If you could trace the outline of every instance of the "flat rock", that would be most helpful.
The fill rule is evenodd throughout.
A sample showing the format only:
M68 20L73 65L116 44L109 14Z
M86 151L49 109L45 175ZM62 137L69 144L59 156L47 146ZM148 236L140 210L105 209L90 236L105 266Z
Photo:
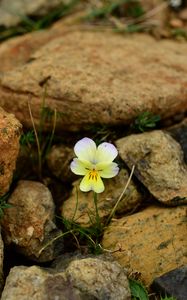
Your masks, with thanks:
M13 244L16 250L28 258L36 261L43 262L52 260L62 249L62 240L58 239L58 244L52 241L55 237L61 233L57 229L54 220L54 205L51 193L46 186L38 182L21 180L13 192L7 202L12 206L10 208L5 210L4 216L2 220L2 229L5 243L8 245ZM57 248L60 242L60 249Z
M86 129L92 124L98 123L114 125L131 123L134 118L143 111L149 111L155 114L159 114L162 118L166 118L186 109L187 105L187 82L186 78L187 66L186 60L187 44L178 44L173 41L156 41L151 37L143 34L126 37L110 32L94 32L84 30L64 33L63 37L59 37L39 48L25 64L2 74L0 78L0 104L9 111L14 112L19 119L27 126L31 126L28 108L28 97L32 95L31 104L33 115L37 125L40 118L41 98L44 91L43 83L47 81L47 91L46 106L52 110L56 109L62 117L57 119L57 127L66 130L73 130Z
M46 0L34 0L30 1L26 0L1 0L0 3L0 26L2 26L9 27L14 26L25 20L25 17L29 15L40 16L45 14L62 3L62 1L60 0L52 0L54 1Z
M152 285L156 292L158 293L158 292L163 295L163 297L166 295L176 298L178 300L186 300L187 298L187 264L186 266L179 268L176 269L169 272L154 280Z
M160 130L153 131L140 134L131 135L118 140L116 143L121 157L130 168L135 164L135 169L134 174L146 187L153 196L165 204L170 205L178 205L187 203L187 167L184 162L182 149L178 143L167 133Z
M62 216L66 219L71 220L73 219L74 221L82 226L87 227L92 226L96 219L93 192L85 193L79 191L79 186L80 180L74 182L74 185L71 196L64 202L61 208ZM98 195L98 209L101 222L104 222L111 212L123 191L126 183L127 183L129 175L127 170L121 169L118 175L112 179L108 179L104 182L105 186L104 192ZM131 210L136 210L141 203L143 199L143 195L138 191L136 186L131 179L131 181L118 206L117 205L116 213L121 214L127 212Z
M32 32L6 40L6 41L0 44L0 60L1 58L0 72L5 72L13 69L26 63L30 60L33 53L41 47L53 40L59 37L64 37L65 32L69 32L73 30L73 26L74 22L78 28L78 20L79 16L75 15L74 17L67 17L64 19L60 20L54 24L51 28ZM16 60L15 58L16 55Z
M12 268L6 281L5 287L2 296L2 300L15 300L19 299L24 300L35 300L39 299L44 300L46 299L51 300L57 299L64 300L107 300L105 299L111 300L115 299L122 300L131 300L127 276L125 270L116 262L91 257L89 258L75 259L70 262L68 266L62 270L57 271L50 269L46 270L36 266L28 267L20 266Z
M21 134L22 129L22 125L20 123L15 117L15 116L6 112L1 108L0 109L0 195L2 195L6 193L9 189L12 179L13 173L15 169L16 161L18 155L19 149L19 141Z
M138 213L113 221L105 231L102 243L103 247L115 252L113 255L121 265L128 269L130 273L140 272L141 276L140 278L145 284L149 286L155 278L178 267L184 266L187 262L187 242L186 238L187 230L187 206L182 206L169 208L161 207L151 206Z

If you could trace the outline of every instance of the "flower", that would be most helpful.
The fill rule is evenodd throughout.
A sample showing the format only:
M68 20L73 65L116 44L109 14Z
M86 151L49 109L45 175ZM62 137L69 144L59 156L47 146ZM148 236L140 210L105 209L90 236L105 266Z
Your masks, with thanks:
M84 177L80 184L80 190L84 192L88 192L88 191L92 190L96 193L100 193L104 191L104 186L103 182L101 178L111 178L117 175L119 171L118 164L112 161L118 156L118 152L116 148L113 144L105 142L101 144L97 147L95 143L92 139L85 137L79 141L75 144L74 151L77 157L72 160L70 167L73 173L77 175L83 175Z

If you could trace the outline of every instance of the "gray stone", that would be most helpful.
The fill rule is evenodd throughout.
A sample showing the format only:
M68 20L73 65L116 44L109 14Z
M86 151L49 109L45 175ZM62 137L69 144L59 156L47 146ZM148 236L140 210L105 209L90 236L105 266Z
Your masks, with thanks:
M155 278L152 286L155 291L163 295L163 297L166 295L171 296L177 299L178 300L186 300L187 298L187 265L180 268L178 268L167 273L158 278Z
M111 300L115 299L122 300L129 300L131 299L127 276L125 270L116 262L107 259L97 257L93 258L89 257L80 259L74 257L62 270L48 269L43 269L36 266L28 267L20 266L12 268L7 278L5 286L2 295L2 300L18 300L16 299L25 300L52 300L56 299L61 300Z
M187 203L187 167L184 162L182 149L178 143L167 133L159 130L138 134L134 134L118 140L116 143L118 147L120 156L131 169L134 164L135 168L134 174L146 187L153 196L165 204L170 205L178 205Z
M56 228L54 221L54 205L51 193L46 186L38 182L22 180L18 182L17 186L8 200L8 202L11 206L10 208L5 210L4 216L2 220L2 228L6 245L13 244L16 250L25 256L36 261L44 262L52 260L62 249L62 240L58 238L56 242L53 241L55 237L62 233Z

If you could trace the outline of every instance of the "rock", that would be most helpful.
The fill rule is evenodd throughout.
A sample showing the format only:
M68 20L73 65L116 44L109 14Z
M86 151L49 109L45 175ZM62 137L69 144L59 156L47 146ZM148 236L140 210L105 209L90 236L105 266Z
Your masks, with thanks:
M70 280L74 282L74 286L87 293L99 300L99 299L103 300L107 299L111 300L116 299L122 300L131 299L127 278L126 274L124 270L118 263L100 259L96 257L94 258L76 259L71 262L70 263L66 270L66 275Z
M0 196L1 196L6 193L9 189L12 180L14 169L15 171L16 160L18 155L19 149L19 141L22 127L18 120L13 115L6 112L1 108L0 109Z
M57 229L54 223L54 203L50 192L46 186L38 182L23 180L19 181L17 186L8 200L8 203L13 206L5 211L2 221L2 227L5 243L9 245L13 244L16 250L28 258L40 262L50 261L51 260L62 251L62 240L58 239L56 243L52 241L56 236L62 234Z
M182 20L175 18L174 18L170 20L170 23L169 23L172 28L182 28L184 25Z
M79 185L80 181L79 180L74 183L74 187L70 198L65 201L64 202L61 209L62 215L65 219L71 220L74 219L74 221L82 226L88 227L95 222L95 209L93 196L93 192L85 193L79 191ZM108 179L104 182L105 186L105 191L98 196L98 205L99 215L102 222L108 217L117 201L124 189L126 183L127 183L129 175L126 169L122 169L117 176L111 179ZM129 185L116 210L116 213L121 214L131 210L135 210L141 203L143 199L143 195L138 191L136 185L131 181ZM92 223L90 220L91 217Z
M3 288L4 282L3 266L4 256L4 244L1 236L1 232L0 234L0 293L1 293Z
M177 141L180 145L183 151L184 155L184 160L187 165L187 119L186 117L183 121L176 125L172 126L171 127L167 129L174 139L178 140Z
M127 273L125 269L119 265L111 255L105 254L95 256L93 255L83 255L78 252L74 253L69 253L60 256L56 258L52 264L52 267L58 272L65 271L67 277L71 279L71 282L73 282L75 287L77 287L89 295L95 296L94 300L95 299L118 299L117 296L121 299L124 297L128 299L129 291L127 278L126 277Z
M178 205L187 203L187 168L183 159L183 153L179 144L167 133L160 130L156 130L154 131L131 135L121 139L116 142L120 155L126 164L131 168L135 164L135 169L134 174L146 187L153 196L165 204L170 205Z
M49 168L53 175L54 175L59 179L62 181L66 181L70 182L74 181L77 177L70 169L70 164L75 155L74 154L73 148L71 148L67 146L62 145L60 146L56 146L54 145L50 151L47 157L47 164Z
M60 274L55 275L51 274L47 271L37 266L26 267L24 266L16 266L10 270L10 272L6 280L5 286L2 295L2 300L14 300L18 299L23 300L38 300L36 299L44 300L61 299L59 300L71 299L71 298L65 298L66 294L64 296L64 290L72 291L72 286L70 285L69 289L68 289L66 280L63 275L59 273ZM72 298L72 300L76 300L81 298L72 297Z
M20 36L17 36L13 38L9 39L4 42L0 44L0 57L1 63L0 68L0 72L8 71L14 68L32 60L31 55L42 46L43 46L50 41L59 37L63 37L65 32L72 31L74 26L76 26L76 30L80 25L80 19L83 15L79 13L78 13L65 17L54 23L50 28L46 29L42 29L37 31L33 31ZM69 3L64 3L67 4ZM15 58L16 55L16 60Z
M73 30L73 26L78 27L80 16L79 14L75 14L75 15L64 18L58 21L48 29L44 30L35 31L19 36L9 39L4 42L0 44L0 57L1 63L0 68L0 72L5 72L15 68L29 62L32 58L31 57L34 52L49 42L59 37L64 37L65 32L69 32ZM16 60L15 58L16 55Z
M165 273L170 271L187 263L187 252L186 254L187 244L186 236L187 230L187 207L185 206L170 208L151 206L138 213L113 221L109 226L104 233L102 244L103 247L112 251L116 251L113 255L121 265L128 269L129 272L141 272L141 279L146 285L150 285L155 277L158 277Z
M107 260L103 260L98 258L93 258L75 259L70 262L68 266L61 271L56 271L48 268L47 270L36 266L28 267L20 266L12 268L6 281L5 287L2 296L2 300L15 300L19 299L24 300L35 300L39 299L44 300L52 300L56 299L65 300L111 300L115 299L122 300L131 300L126 272L118 263Z
M180 10L179 16L181 20L186 21L187 21L187 8L183 9L181 12Z
M33 52L46 43L54 38L54 34L52 38L52 36L53 32L44 30L42 31L37 31L7 40L7 41L0 44L0 56L2 63L0 67L0 72L4 72L13 69L18 66L20 66L24 63L28 61L29 61L30 56ZM15 58L16 55L16 60Z
M175 298L178 300L186 300L187 298L187 264L186 266L173 270L165 274L160 277L155 279L152 285L156 292L162 294L163 296L167 295Z
M70 31L46 44L31 55L30 60L23 65L1 75L0 84L0 104L9 111L14 112L26 126L31 126L28 108L28 95L32 94L31 106L36 125L39 124L41 103L41 97L44 92L43 84L47 80L47 91L46 106L52 110L56 108L60 116L57 121L57 129L72 130L86 129L91 125L98 123L111 125L130 124L138 114L144 111L149 111L155 114L160 114L162 118L166 118L186 109L187 105L186 75L187 69L186 57L187 47L186 43L178 45L173 41L156 41L151 37L143 34L126 37L109 32ZM98 65L100 70L98 73Z
M17 25L23 21L25 20L26 16L32 15L33 16L40 16L44 15L49 12L53 9L63 3L62 2L61 0L52 0L54 1L46 0L35 0L31 1L23 0L1 0L0 3L0 26L10 27L13 26Z

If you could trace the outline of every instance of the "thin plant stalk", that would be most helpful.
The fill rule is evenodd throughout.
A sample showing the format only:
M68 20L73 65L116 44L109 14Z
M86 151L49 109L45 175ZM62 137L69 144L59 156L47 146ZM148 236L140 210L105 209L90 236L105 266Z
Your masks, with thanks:
M54 117L53 126L49 141L46 152L46 156L47 155L51 147L55 132L57 120L57 111L55 107L54 112Z
M97 229L100 229L101 225L99 214L98 207L98 200L97 193L94 192L94 198L93 196L94 200L94 201L96 216L96 221Z
M74 219L76 215L78 207L78 189L76 185L76 204L73 215L71 219L71 222L74 222Z
M108 224L112 218L116 210L119 203L123 197L130 183L133 173L134 173L135 165L133 165L132 168L130 175L126 184L122 192L117 201L110 214L106 222L106 225L108 225Z
M35 136L37 146L38 154L38 169L39 177L41 180L42 176L42 153L40 144L39 140L38 135L34 121L31 108L29 100L28 101L28 107L31 120Z
M74 230L70 230L64 233L61 233L51 240L46 244L39 250L39 256L43 251L44 250L49 246L55 241L60 238L61 238L70 233L74 233Z
M45 101L47 94L47 84L45 84L44 88L44 92L42 98L42 103L40 112L40 116L39 131L39 138L41 142L43 128L44 124L44 118L45 120L43 113L43 111L45 107Z

